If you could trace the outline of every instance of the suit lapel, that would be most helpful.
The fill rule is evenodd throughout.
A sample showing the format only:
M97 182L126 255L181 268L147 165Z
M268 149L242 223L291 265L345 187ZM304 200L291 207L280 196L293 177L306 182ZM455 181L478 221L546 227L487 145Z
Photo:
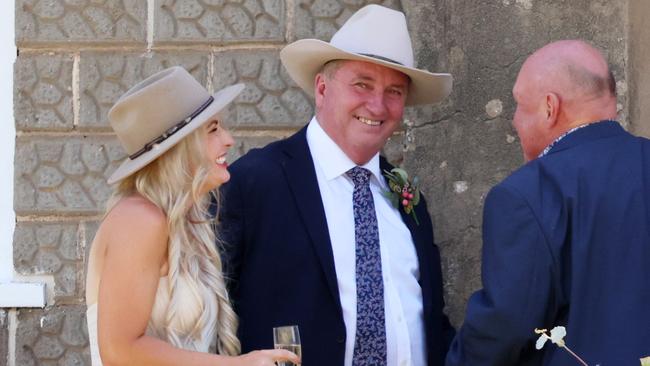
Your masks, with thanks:
M340 305L339 293L330 238L324 209L313 162L306 138L306 126L286 141L284 149L287 158L282 161L282 166L296 205L313 244L325 276L329 290Z
M406 214L403 209L398 209L399 212L403 221L411 233L412 236L415 243L418 256L420 256L420 249L418 244L419 240L419 232L417 224L411 215ZM380 158L380 168L383 176L384 171L390 171L393 167L382 155ZM384 176L387 185L389 183ZM418 211L417 208L416 206L416 211ZM421 219L420 217L417 218Z
M428 213L426 212L425 204L419 204L414 208L420 222L420 225L417 224L412 216L405 213L403 209L398 209L402 220L409 230L414 243L418 260L420 271L420 284L423 289L423 295L426 290L428 275L428 268L430 264L428 261L430 257L430 249L431 239L427 239L425 228L430 225ZM382 174L385 170L390 171L393 167L384 157L380 157L380 167ZM423 197L421 202L424 201Z

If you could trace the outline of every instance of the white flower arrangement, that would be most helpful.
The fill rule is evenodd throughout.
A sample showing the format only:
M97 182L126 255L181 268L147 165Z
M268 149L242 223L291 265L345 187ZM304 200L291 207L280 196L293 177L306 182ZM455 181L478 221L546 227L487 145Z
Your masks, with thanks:
M536 349L538 350L542 349L545 344L548 340L555 344L559 347L565 349L569 353L579 362L584 366L588 366L588 364L583 360L568 347L563 339L566 335L566 328L562 326L557 326L550 330L550 335L548 335L546 329L539 329L535 328L534 333L540 335L536 343ZM639 359L642 366L650 366L650 356Z

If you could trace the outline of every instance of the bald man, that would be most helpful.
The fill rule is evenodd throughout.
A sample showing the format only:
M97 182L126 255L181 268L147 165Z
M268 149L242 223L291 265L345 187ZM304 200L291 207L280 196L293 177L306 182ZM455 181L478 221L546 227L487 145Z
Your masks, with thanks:
M512 92L517 105L513 121L527 163L491 190L486 198L483 225L482 288L469 298L465 322L453 342L446 361L446 366L580 365L567 351L549 342L540 350L535 350L535 328L567 327L566 344L589 365L616 366L639 365L639 358L650 354L650 140L629 135L615 120L616 114L615 82L604 58L599 51L582 41L561 41L547 45L530 56L523 65Z

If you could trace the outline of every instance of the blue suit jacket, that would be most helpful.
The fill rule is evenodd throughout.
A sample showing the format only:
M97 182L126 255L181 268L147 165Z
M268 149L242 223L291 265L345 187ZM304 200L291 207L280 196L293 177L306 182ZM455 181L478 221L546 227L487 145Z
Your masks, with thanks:
M239 334L243 352L259 349L273 348L272 327L298 324L302 342L303 364L311 366L343 365L344 359L346 331L343 319L330 239L314 166L306 139L306 127L291 137L250 152L230 166L231 180L222 190L221 230L225 248L226 273L230 278L230 293L240 320ZM425 203L416 206L419 227L410 216L401 215L413 236L419 263L429 361L430 366L443 364L445 354L454 332L443 312L442 284L439 253L434 243L431 223ZM388 163L382 158L381 163L382 169L389 169Z
M534 328L550 328L560 325L567 328L566 344L590 365L613 366L639 365L639 358L650 355L650 141L630 135L614 121L592 124L565 137L544 157L531 161L491 190L485 201L483 229L483 289L473 294L469 301L465 322L454 341L447 357L447 365L495 366L524 365L574 366L578 364L566 351L548 342L540 352L536 350Z

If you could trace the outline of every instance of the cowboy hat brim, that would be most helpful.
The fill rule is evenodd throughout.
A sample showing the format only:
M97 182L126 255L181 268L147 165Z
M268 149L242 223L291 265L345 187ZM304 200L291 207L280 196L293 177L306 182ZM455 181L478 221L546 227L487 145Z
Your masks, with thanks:
M182 139L207 122L216 114L222 110L238 96L244 88L244 84L235 84L222 89L213 95L214 101L187 124L159 144L155 145L152 149L133 159L127 158L111 175L108 180L108 184L113 184L131 175L146 166L178 143Z
M402 65L391 61L345 51L323 41L315 39L302 39L288 45L281 50L280 55L281 60L287 71L292 78L304 91L313 97L314 91L314 78L324 64L330 61L339 59L365 61L381 65L401 72L409 76L411 81L405 105L434 104L447 97L451 92L453 80L451 74L445 73L434 73Z

